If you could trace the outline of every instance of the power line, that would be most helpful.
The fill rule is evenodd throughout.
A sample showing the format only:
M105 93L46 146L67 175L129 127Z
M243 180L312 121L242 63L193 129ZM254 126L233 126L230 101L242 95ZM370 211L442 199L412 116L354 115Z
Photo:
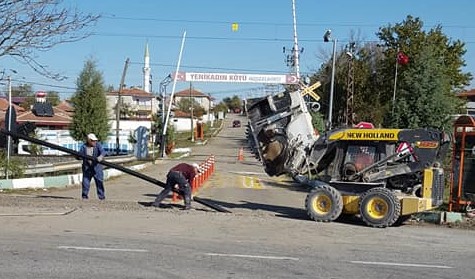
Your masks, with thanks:
M230 25L236 21L223 21L201 20L175 19L164 19L141 17L127 17L117 16L112 14L102 16L102 18L110 20L140 21L166 22L173 23L181 23L204 24L223 24ZM321 26L325 27L329 26L350 27L374 27L378 28L387 24L387 22L382 22L379 24L374 23L372 24L368 24L353 22L341 23L343 22L299 22L299 26L310 26L308 27ZM250 25L273 26L291 26L290 23L275 22L253 21L239 21L239 25ZM444 28L461 28L459 29L475 28L475 25L469 25L453 24L445 25L439 22L439 23L424 22L425 25L436 26L441 26Z
M213 70L234 71L244 72L249 73L271 73L286 74L289 72L271 70L255 69L234 68L216 67L209 67L190 65L184 65L180 67L183 69L196 69ZM150 63L151 66L167 67L171 67L176 66L171 64L154 63ZM143 62L130 62L130 64L139 65L143 65Z
M245 37L241 38L227 37L198 36L197 36L191 36L187 39L194 40L212 40L216 41L239 42L264 42L273 43L292 42L292 39L280 38ZM116 37L140 38L144 38L151 39L149 38L162 39L172 39L174 40L182 38L174 35L159 35L128 33L110 33L96 32L91 35L93 36ZM315 43L324 43L323 39L299 39L300 42ZM371 40L361 40L360 43L378 43L381 41ZM340 39L339 41L343 43L350 43L353 39ZM462 41L463 43L468 44L475 44L475 41Z

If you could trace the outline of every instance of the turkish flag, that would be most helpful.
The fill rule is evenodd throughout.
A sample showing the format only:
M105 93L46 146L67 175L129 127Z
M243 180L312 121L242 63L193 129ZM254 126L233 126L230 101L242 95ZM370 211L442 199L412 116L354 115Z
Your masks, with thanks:
M397 63L401 65L405 65L409 63L409 58L404 52L400 51L399 51L397 55Z

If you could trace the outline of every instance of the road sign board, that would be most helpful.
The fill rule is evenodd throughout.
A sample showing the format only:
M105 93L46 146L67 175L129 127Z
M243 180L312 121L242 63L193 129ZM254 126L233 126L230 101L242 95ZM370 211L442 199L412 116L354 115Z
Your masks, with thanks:
M283 75L261 74L247 74L225 73L207 73L185 72L177 72L172 75L177 81L194 82L216 82L239 83L253 83L276 84L298 84L298 79L296 75Z

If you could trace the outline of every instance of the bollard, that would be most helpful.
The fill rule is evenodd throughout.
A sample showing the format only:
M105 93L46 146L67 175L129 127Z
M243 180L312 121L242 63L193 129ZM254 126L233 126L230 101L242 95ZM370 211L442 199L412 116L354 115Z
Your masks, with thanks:
M202 186L204 182L204 176L205 175L201 174L199 176L199 187L203 187Z
M211 157L211 173L214 173L215 169L215 158L213 154Z
M240 161L244 161L244 152L242 147L241 147L238 152L238 156L237 160Z
M205 164L205 169L204 173L205 179L206 181L209 177L209 164L207 160Z
M191 184L192 192L195 192L196 191L198 187L197 186L197 181L195 176L192 181L192 186Z

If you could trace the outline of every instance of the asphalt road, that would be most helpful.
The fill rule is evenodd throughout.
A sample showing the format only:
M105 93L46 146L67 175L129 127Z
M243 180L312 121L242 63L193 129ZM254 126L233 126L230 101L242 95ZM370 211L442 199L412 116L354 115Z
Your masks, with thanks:
M194 210L184 212L177 207L169 209L143 207L140 203L152 201L160 188L130 176L122 176L106 182L107 202L93 200L81 202L79 187L28 193L24 195L0 195L0 278L280 278L474 278L473 260L475 256L475 231L427 225L409 225L380 229L366 227L356 218L330 223L318 223L308 220L304 210L305 190L290 184L284 179L266 177L259 163L245 150L244 161L237 161L237 151L244 146L244 128L230 128L233 119L245 119L236 115L227 119L226 128L206 145L193 149L192 157L181 159L187 161L200 161L211 155L216 155L217 171L196 195L228 208L232 213L220 213L193 202ZM164 160L144 170L144 174L163 180L166 172L176 161Z
M3 217L0 242L0 278L469 278L473 278L474 236L472 231L458 230L443 228L407 226L383 229L377 229L340 223L323 224L286 218L270 218L266 216L233 215L200 211L186 212L135 211L126 213L119 211L83 210L66 216L24 217Z

